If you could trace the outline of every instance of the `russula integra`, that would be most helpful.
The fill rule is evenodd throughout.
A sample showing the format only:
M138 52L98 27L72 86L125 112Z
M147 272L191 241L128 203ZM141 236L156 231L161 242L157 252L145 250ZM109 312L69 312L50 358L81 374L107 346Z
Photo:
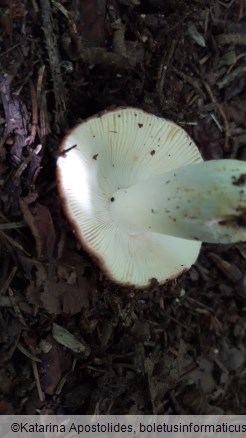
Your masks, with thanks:
M219 160L204 162L195 144L183 129L172 122L133 108L122 108L108 111L93 117L79 124L67 135L61 144L57 167L58 188L66 214L81 244L97 261L104 273L114 282L139 288L146 287L154 277L160 283L176 277L191 266L197 259L202 242L230 243L246 239L245 225L246 199L245 194L246 164L236 160Z

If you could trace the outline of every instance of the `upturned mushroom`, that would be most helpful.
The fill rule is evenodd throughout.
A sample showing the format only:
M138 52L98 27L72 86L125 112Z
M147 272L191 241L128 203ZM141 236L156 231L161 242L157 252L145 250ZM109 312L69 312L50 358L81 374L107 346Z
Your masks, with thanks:
M204 162L197 147L184 130L170 121L153 115L139 109L129 108L121 108L104 112L81 123L70 131L61 144L59 157L57 161L57 174L58 188L66 215L81 245L91 254L107 277L118 284L139 288L147 287L153 278L162 283L175 278L184 271L188 270L197 259L202 242L223 243L231 243L246 240L246 163L236 160L215 160Z

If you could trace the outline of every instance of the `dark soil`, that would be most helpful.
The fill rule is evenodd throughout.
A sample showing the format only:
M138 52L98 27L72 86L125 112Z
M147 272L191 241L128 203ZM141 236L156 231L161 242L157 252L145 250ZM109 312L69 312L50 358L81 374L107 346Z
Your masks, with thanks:
M60 0L53 2L49 0L0 0L0 61L1 65L0 80L1 99L0 108L0 340L0 413L70 413L145 414L149 413L242 414L245 391L245 331L246 247L243 243L232 245L204 245L198 261L191 270L176 281L162 286L153 283L151 289L142 291L124 290L109 284L76 241L62 212L56 188L55 167L58 145L65 133L80 120L112 105L132 105L170 119L179 124L193 137L205 159L228 158L246 159L246 5L244 0Z

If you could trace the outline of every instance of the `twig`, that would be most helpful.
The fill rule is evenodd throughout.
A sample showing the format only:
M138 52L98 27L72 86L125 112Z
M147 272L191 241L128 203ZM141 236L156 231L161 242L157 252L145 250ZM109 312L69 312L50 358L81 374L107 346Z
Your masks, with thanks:
M223 132L223 129L216 117L213 113L210 113L210 115L212 119L213 120L220 131Z
M194 303L200 307L202 307L208 311L210 313L214 314L214 310L210 307L209 307L201 302L191 297L186 296L186 300L187 300Z
M189 332L193 332L193 329L180 322L179 320L169 314L165 311L161 310L159 310L160 314L171 319L172 320L178 325L184 329Z
M17 242L5 233L4 232L0 230L0 236L14 247L20 250L26 254L28 256L30 256L30 254L24 249L22 245Z
M49 122L49 118L47 108L47 102L46 95L47 94L43 93L40 98L40 134L39 132L41 143L43 146L44 147L46 143L46 137L51 131Z
M218 3L222 6L223 6L227 9L229 9L233 4L234 2L235 4L235 0L231 0L230 3L226 3L220 0L218 0Z
M45 68L46 68L45 65L42 65L39 70L38 74L37 87L36 91L37 99L38 103L39 103L41 95L42 88L44 76Z
M208 83L204 82L204 87L205 87L210 98L212 102L220 114L223 120L224 124L224 132L225 136L224 147L225 151L228 151L229 147L229 127L227 119L223 109L221 105L217 102L211 89Z
M20 228L27 227L26 223L23 221L19 221L21 222L0 223L0 230L4 230L15 229Z
M234 61L229 67L226 73L226 74L230 74L231 71L234 67L237 62L242 58L246 58L246 52L242 52L244 53L241 53L237 56L236 56Z
M229 373L228 369L225 366L215 355L213 358L214 361L217 365L224 373L228 375Z
M244 4L244 0L238 0L237 5L237 21L239 22L241 19L243 15Z
M31 98L32 102L32 123L31 132L30 136L26 139L26 144L30 145L31 144L34 142L36 136L38 121L38 105L36 91L33 85L32 81L30 81Z
M63 114L66 108L64 97L65 97L65 88L62 77L60 57L59 56L59 51L57 42L52 21L52 12L50 2L50 0L42 0L40 3L42 13L43 27L48 55L51 74L53 83L53 87L55 99L55 106L56 110L55 115L55 121L58 128L60 128L60 126L63 121Z
M12 46L5 51L0 53L0 57L4 56L15 49L21 45L20 41L19 43L16 44Z
M41 359L37 358L34 354L30 352L24 347L23 347L21 343L19 342L16 347L19 351L21 351L24 355L30 359L35 362L42 362Z
M37 364L34 360L32 360L32 364L33 372L35 380L36 386L38 393L40 401L43 402L45 401L45 396L42 390L40 380L38 371Z
M173 69L178 76L179 76L186 82L190 85L197 90L203 99L205 98L205 95L203 91L199 85L197 80L194 80L194 78L190 77L186 74L185 73L178 70L174 67L173 68Z
M227 86L237 78L237 76L241 76L243 77L246 72L246 66L240 66L235 69L229 74L228 74L221 80L217 82L217 85L219 89L221 89L226 86Z
M8 293L13 307L16 314L20 322L26 327L27 327L26 321L25 320L18 306L16 301L15 296L10 286L8 289Z
M218 35L216 39L218 44L225 45L231 44L231 43L235 45L246 45L246 34L242 34L231 33L227 34L224 34Z
M12 357L15 352L16 349L19 342L20 337L21 333L21 331L20 329L15 340L10 348L6 354L5 358L4 355L4 353L1 354L1 360L2 362L6 361L10 361Z
M32 159L34 155L38 155L42 148L41 144L37 145L35 149L30 152L30 153L20 165L14 175L14 178L19 178L23 172L26 168L28 164Z
M71 19L69 13L65 7L61 4L58 2L54 0L51 0L53 5L65 16L68 21L69 26L71 31L76 34L78 34L76 25L74 21L72 20Z
M168 54L167 58L164 57L166 56L163 56L157 72L156 90L158 94L161 101L161 106L163 103L163 98L164 100L163 93L163 89L168 68L168 67L173 56L174 51L177 43L177 40L172 40L171 47Z
M3 286L0 290L0 296L5 294L5 293L8 289L16 273L17 269L17 268L18 267L14 266L11 271Z
M14 144L12 145L11 152L13 156L17 154L16 158L19 159L21 154L22 147L26 146L25 145L25 140L27 133L26 119L23 116L23 111L24 107L16 96L12 95L10 89L10 84L13 77L7 74L0 74L0 85L1 97L5 115L6 122L3 135L0 144L0 149L11 132L14 133Z
M60 395L64 386L67 381L67 378L74 372L77 361L77 358L74 358L71 368L72 369L69 369L61 379L58 384L56 389L55 392L56 395Z
M39 12L39 8L36 2L36 0L32 0L32 5L35 13L37 14Z
M74 145L66 149L61 151L62 152L55 152L54 157L55 155L55 158L63 157L66 156L67 153L77 147L77 144Z

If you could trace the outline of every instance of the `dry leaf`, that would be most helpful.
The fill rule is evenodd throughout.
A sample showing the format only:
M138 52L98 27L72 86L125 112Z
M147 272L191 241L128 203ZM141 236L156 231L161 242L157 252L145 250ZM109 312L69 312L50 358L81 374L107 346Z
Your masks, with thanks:
M46 280L44 286L44 292L40 294L40 298L44 308L46 309L48 313L55 314L65 313L70 314L76 314L80 312L82 308L88 307L88 293L90 286L86 279L84 279L84 286L82 287L75 284L69 284L61 279L57 282L53 280Z
M198 367L188 375L190 384L192 383L196 384L199 389L200 385L202 389L205 394L211 394L214 390L216 383L213 376L214 365L208 360L206 358L200 357L197 361Z
M55 230L52 218L50 213L47 207L38 203L31 207L22 199L20 199L20 207L23 213L24 219L30 228L33 235L35 239L37 255L38 259L43 260L50 260L53 254L55 241Z
M71 357L67 355L52 337L50 334L47 339L42 341L43 343L45 342L52 348L50 348L40 356L42 361L41 366L42 372L41 383L43 391L49 395L53 395L61 378L63 374L68 368L71 364Z
M52 333L55 340L60 344L71 350L75 353L85 353L87 349L87 346L75 338L75 336L61 326L55 323L54 322Z

